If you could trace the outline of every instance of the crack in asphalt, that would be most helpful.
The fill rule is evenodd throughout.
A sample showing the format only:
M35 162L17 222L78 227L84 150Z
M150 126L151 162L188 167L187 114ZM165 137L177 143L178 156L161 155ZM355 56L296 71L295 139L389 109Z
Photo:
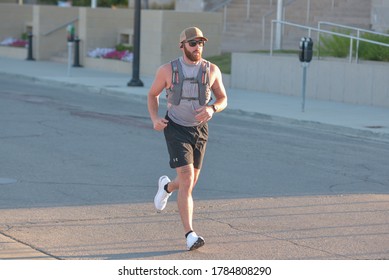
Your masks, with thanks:
M45 134L32 134L28 135L17 135L5 136L1 136L0 139L12 139L29 138L38 138L43 136Z
M117 184L90 183L84 182L64 182L44 181L40 181L24 180L20 180L19 182L32 184L36 184L55 185L68 185L87 186L107 187L112 188L110 187L129 188L129 187L136 188L155 188L154 186L148 185L141 185Z
M272 239L274 240L287 242L298 247L306 248L312 250L324 253L329 255L334 256L340 257L345 259L349 259L348 255L344 255L328 251L321 249L315 248L311 246L300 244L298 242L288 239L276 237L272 235L249 230L243 229L237 227L232 224L225 222L223 222L219 220L208 217L204 218L221 224L226 225L232 229L237 231L239 232L252 234Z
M62 260L62 259L47 252L32 245L28 243L18 239L2 231L0 231L0 234L12 240L13 241L28 247L31 249L41 253L45 255L53 258L58 260ZM8 228L7 230L9 230L9 225Z

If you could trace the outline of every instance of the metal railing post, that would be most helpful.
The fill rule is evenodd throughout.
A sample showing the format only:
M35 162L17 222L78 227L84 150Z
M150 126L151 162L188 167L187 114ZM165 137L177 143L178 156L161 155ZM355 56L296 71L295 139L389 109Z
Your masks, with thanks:
M320 21L318 24L317 40L317 58L319 61L320 57L320 29L321 31L320 26Z
M265 17L262 17L262 43L264 46L265 40L265 23L266 25L265 21Z
M311 5L311 1L309 0L307 0L307 9L306 20L306 24L310 23L309 22Z
M273 23L276 21L272 20L271 22L271 26L270 41L270 56L274 55L273 54Z
M352 61L352 57L353 57L352 53L353 49L353 39L351 36L350 40L350 44L349 59L350 64Z
M250 19L250 0L247 0L246 15L246 20L249 21Z
M358 63L359 59L359 47L360 39L359 41L360 35L360 29L358 29L357 32L357 36L356 51L356 63Z
M227 31L226 30L227 14L227 5L224 6L224 10L223 21L224 21L223 26L223 32Z

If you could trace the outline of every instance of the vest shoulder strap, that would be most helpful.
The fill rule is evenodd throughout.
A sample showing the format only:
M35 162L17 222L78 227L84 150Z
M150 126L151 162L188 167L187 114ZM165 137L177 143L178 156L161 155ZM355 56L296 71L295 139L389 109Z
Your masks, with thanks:
M183 73L182 65L178 58L171 61L172 73L172 86L167 90L167 94L169 102L175 105L179 105L182 98L183 83L186 79ZM203 59L201 67L198 72L197 77L194 78L190 78L190 80L197 81L198 87L198 98L189 98L195 100L199 100L200 105L204 105L207 98L207 94L209 94L210 76L210 62Z
M181 65L178 59L171 61L172 71L172 83L175 84L179 84L180 82L180 76L182 76L182 70Z
M210 74L210 62L205 60L203 60L202 67L201 79L201 83L204 85L208 84L209 86L210 80L209 78Z

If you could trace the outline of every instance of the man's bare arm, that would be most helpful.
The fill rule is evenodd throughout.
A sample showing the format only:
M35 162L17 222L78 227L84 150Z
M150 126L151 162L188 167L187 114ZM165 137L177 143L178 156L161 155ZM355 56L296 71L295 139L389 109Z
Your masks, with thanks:
M162 65L157 71L155 79L149 91L148 96L148 109L150 117L153 123L153 128L159 131L163 130L167 125L168 121L166 119L159 117L158 113L159 105L159 97L161 93L166 87L166 75L167 70L165 65Z

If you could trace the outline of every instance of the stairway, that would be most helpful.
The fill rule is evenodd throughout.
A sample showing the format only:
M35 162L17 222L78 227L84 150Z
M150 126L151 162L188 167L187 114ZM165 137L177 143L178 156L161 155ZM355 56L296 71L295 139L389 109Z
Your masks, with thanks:
M270 40L271 20L276 18L277 0L232 0L227 9L225 29L222 35L223 44L222 49L223 52L269 49L270 45ZM284 0L285 12L285 20L299 24L317 27L318 21L327 21L361 28L370 29L371 0L310 0L310 9L307 13L307 6L308 0ZM307 35L306 32L295 28L285 27L283 30L283 49L290 49L297 48L300 38ZM247 3L250 2L250 13L247 12ZM224 13L225 8L217 10ZM265 23L263 26L263 19Z
M318 21L324 21L366 29L370 29L371 0L334 0L334 6L332 6L332 0L319 1L317 0L311 0L311 8L309 14L307 11L307 1L298 0L286 8L285 17L285 21L286 21L317 27ZM290 27L285 27L283 30L283 48L289 49L297 45L302 36L308 36L307 31ZM328 27L327 30L333 30L333 27ZM310 36L315 37L317 33L315 33Z
M276 0L268 1L270 0L260 0L262 1L254 0L250 1L250 6L248 10L246 1L233 0L228 6L226 10L222 10L222 12L226 11L226 22L222 38L223 43L222 48L222 52L241 51L247 51L268 48L265 44L265 40L263 40L263 20L265 20L266 26L270 31L270 19L275 16L276 4ZM266 35L265 38L269 36Z

